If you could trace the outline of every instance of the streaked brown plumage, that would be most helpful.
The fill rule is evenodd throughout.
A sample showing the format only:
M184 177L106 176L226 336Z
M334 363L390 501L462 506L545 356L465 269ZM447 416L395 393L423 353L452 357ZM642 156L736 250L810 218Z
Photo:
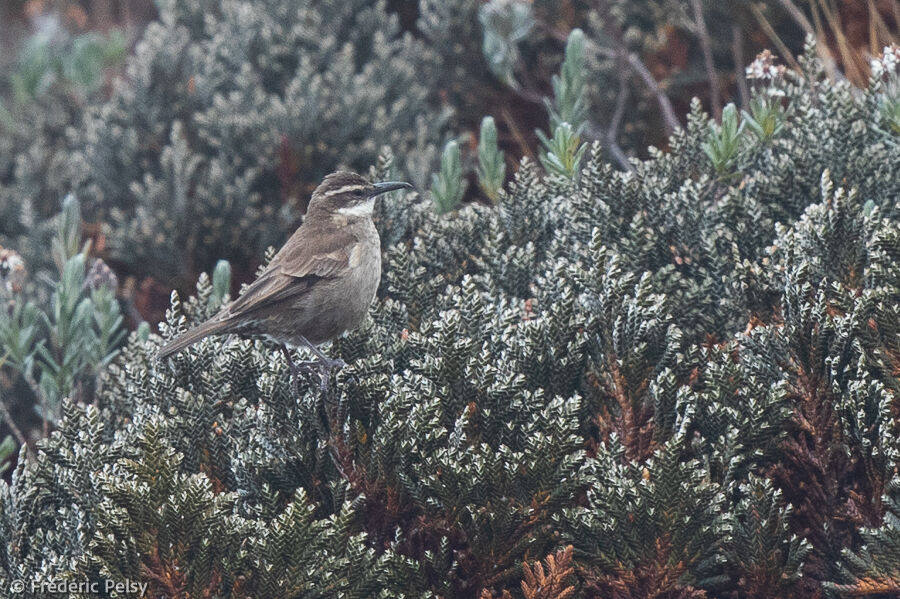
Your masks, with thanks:
M324 363L329 361L314 347L356 327L364 318L378 287L381 271L380 240L372 219L372 210L376 196L385 192L411 187L408 183L390 182L372 184L356 173L341 171L327 176L314 192L304 221L262 273L241 296L228 304L214 317L170 341L160 351L159 358L163 359L211 335L226 334L263 337L283 345L311 348Z

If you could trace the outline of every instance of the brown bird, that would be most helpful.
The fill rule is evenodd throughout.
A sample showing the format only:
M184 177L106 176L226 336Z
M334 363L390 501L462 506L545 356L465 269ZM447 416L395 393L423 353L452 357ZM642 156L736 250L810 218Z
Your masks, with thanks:
M381 273L380 239L372 219L375 197L384 193L413 186L404 182L371 183L357 173L340 171L328 175L313 193L303 222L262 273L241 296L223 307L216 316L168 342L159 353L160 361L210 335L235 334L245 337L260 337L280 344L290 365L295 381L298 368L291 359L286 346L309 348L319 360L302 364L329 370L343 365L342 361L329 359L316 346L358 326L365 316L377 290Z

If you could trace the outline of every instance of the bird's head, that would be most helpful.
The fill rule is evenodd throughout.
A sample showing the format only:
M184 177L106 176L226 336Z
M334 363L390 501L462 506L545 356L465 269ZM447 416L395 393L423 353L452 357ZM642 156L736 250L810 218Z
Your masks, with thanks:
M360 175L349 171L338 171L327 176L314 191L309 206L308 214L341 214L347 216L371 216L376 196L388 192L400 189L412 189L411 184L404 182L388 182L372 183Z

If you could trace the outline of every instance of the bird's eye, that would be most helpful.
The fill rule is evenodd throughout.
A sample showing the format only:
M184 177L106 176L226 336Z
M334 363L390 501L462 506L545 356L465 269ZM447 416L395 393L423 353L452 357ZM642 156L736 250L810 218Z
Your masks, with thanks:
M362 197L366 195L365 192L365 190L361 189L357 189L357 190L353 192L355 196L360 197Z

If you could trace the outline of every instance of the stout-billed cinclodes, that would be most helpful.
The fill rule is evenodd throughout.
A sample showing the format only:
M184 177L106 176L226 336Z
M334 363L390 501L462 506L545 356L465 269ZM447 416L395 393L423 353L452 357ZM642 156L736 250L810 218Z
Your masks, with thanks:
M163 359L210 335L225 334L264 338L279 343L290 360L285 346L308 347L320 360L314 364L330 369L342 365L341 361L328 359L316 346L358 326L365 316L379 285L381 270L380 240L372 219L375 197L383 193L413 186L403 182L370 183L357 173L342 171L327 176L314 192L302 224L272 260L266 269L241 296L223 307L216 316L168 342L158 356ZM291 362L292 373L296 375L295 366Z

